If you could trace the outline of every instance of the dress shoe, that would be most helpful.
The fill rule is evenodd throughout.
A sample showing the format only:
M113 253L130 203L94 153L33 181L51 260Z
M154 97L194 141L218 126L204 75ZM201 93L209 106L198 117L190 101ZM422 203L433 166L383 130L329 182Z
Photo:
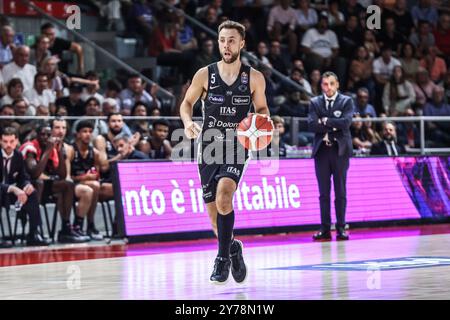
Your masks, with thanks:
M51 241L49 239L42 237L40 233L38 232L33 232L28 235L26 239L26 245L29 246L46 246L50 245Z
M331 232L329 231L323 232L325 231L319 231L319 232L313 235L313 240L316 241L330 241L332 239L331 234Z
M342 241L349 240L349 238L348 233L344 230L346 229L337 229L336 240Z

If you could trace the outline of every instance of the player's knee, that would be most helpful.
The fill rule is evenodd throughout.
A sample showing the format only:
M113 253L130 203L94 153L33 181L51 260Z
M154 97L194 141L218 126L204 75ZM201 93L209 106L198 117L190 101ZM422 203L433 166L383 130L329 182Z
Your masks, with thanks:
M232 209L232 203L233 193L231 192L222 192L216 196L216 203L219 215L220 214L225 214L229 213Z

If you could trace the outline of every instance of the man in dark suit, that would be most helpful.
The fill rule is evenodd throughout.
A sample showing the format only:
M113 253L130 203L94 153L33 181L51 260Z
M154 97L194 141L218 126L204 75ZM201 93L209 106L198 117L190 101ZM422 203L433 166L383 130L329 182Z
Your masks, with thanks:
M376 155L397 156L406 153L405 148L401 145L397 145L397 137L395 124L392 122L385 122L383 125L383 140L376 144L372 145L370 155Z
M42 225L40 214L38 198L37 193L31 183L27 172L26 171L25 163L21 154L16 148L18 143L18 134L15 128L8 127L3 130L1 136L0 169L0 180L2 184L1 193L1 205L9 209L10 204L15 204L18 200L22 210L28 214L29 218L29 233L26 240L27 246L43 246L49 245L49 241L41 236L37 228Z
M331 176L333 176L335 195L336 221L337 240L348 240L349 238L345 230L346 190L346 177L349 166L349 159L352 154L352 143L350 129L354 107L352 99L338 92L339 86L339 82L337 76L332 72L326 72L322 75L321 86L323 94L319 96L312 98L309 107L308 124L311 131L315 132L313 152L312 155L315 160L315 169L318 182L320 195L321 225L320 231L313 236L313 240L331 240L331 223L330 204Z

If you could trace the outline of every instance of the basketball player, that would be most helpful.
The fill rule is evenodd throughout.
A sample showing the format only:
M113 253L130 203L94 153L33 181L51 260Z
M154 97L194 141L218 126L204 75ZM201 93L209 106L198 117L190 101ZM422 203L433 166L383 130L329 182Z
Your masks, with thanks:
M242 242L233 238L234 214L232 199L243 173L245 165L248 159L248 151L243 150L245 161L231 161L206 163L208 147L214 143L222 144L226 151L222 156L224 160L226 153L233 152L234 159L243 147L237 143L236 134L236 129L238 125L248 114L253 103L256 113L264 115L268 118L269 112L265 95L265 81L263 75L251 67L243 65L240 58L240 54L245 42L245 26L232 21L226 21L218 27L218 43L222 60L200 69L196 73L180 107L180 115L184 125L186 136L191 139L198 137L200 141L198 159L199 173L203 190L203 196L214 232L218 239L218 253L210 280L214 283L223 283L228 279L230 268L234 279L239 283L245 280L247 272L242 253L243 247ZM203 124L202 128L192 120L192 112L193 106L200 97L203 108ZM211 136L209 130L213 130L218 133L207 141L207 136ZM230 131L233 137L231 142L228 138ZM227 148L231 145L232 149Z

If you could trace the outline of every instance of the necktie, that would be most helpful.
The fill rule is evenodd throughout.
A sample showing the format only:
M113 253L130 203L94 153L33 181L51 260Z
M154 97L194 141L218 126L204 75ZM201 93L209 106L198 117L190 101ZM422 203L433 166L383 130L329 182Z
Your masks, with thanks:
M326 108L328 109L326 110L330 110L332 105L333 99L327 99L328 103Z
M3 183L6 183L7 179L8 171L9 173L8 166L11 158L4 158L3 175Z
M394 156L398 156L398 153L396 148L395 145L394 141L391 141L391 145L392 151L394 155Z

